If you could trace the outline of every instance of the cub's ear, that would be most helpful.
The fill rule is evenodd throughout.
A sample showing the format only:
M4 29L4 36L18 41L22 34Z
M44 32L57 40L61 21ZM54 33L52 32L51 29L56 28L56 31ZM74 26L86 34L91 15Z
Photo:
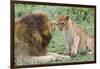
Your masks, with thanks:
M62 18L62 15L58 15L56 16L58 20Z
M56 19L59 19L59 16L56 16Z
M69 16L65 16L65 19L69 20Z

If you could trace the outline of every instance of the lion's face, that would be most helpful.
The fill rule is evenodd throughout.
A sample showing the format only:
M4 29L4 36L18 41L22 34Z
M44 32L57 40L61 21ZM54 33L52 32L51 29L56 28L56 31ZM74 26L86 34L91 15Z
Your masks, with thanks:
M57 16L57 20L59 27L59 28L61 31L65 31L65 28L68 22L69 18L69 16L62 15L58 15L60 16Z

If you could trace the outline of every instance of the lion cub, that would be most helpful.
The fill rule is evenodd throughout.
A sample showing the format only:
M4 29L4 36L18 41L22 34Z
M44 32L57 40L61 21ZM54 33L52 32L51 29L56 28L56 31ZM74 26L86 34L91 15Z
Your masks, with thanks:
M72 56L74 56L78 54L78 53L83 54L89 53L90 54L94 54L94 37L89 35L88 33L84 31L75 23L68 17L70 16L60 15L58 17L57 15L57 20L59 27L59 29L63 32L65 40L66 46L68 44L69 45L69 49L68 50L70 51L66 52L66 53Z

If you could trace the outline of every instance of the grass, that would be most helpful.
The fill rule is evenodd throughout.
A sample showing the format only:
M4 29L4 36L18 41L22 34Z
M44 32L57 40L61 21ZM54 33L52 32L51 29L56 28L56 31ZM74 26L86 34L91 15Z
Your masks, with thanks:
M63 35L60 31L59 32L58 30L54 32L53 35L52 39L48 47L48 51L53 52L59 53L63 53L65 48L65 45Z

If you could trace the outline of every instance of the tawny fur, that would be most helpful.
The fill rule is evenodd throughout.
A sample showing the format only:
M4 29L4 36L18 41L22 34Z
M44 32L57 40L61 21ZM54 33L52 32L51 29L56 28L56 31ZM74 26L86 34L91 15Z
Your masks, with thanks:
M68 17L70 16L62 15L57 17L57 21L59 25L59 29L64 33L65 42L67 46L67 42L69 46L69 52L68 53L73 56L76 55L78 54L76 53L81 53L85 54L87 51L87 47L88 49L88 50L92 51L92 55L94 52L94 37L90 35L85 31L82 29L74 22Z

